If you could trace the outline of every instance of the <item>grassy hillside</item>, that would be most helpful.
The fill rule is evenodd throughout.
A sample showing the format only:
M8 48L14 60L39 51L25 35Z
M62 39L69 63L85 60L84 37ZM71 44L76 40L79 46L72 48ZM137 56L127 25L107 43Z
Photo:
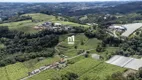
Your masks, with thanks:
M34 33L38 31L32 28L34 27L34 26L40 23L35 23L30 20L24 20L26 21L13 22L0 24L0 26L8 26L9 28L9 29L13 30L17 30L22 31L28 33Z
M21 63L17 62L19 63L9 65L4 67L1 67L0 70L1 74L0 72L0 80L17 80L24 77L28 76L28 72L32 71L33 70L41 67L42 66L53 63L54 62L59 60L60 58L57 56L53 57L55 58L48 58L44 60L40 61L37 60L39 59L35 59L31 60Z
M83 79L89 76L89 80L94 79L102 80L106 77L104 76L110 75L115 72L119 71L123 71L124 69L119 67L113 66L109 64L107 64L101 61L97 61L93 59L89 58L86 58L85 60L84 56L81 56L79 57L71 60L69 60L75 64L69 64L69 66L59 71L53 70L55 69L47 70L37 75L30 79L33 80L45 80L49 78L53 78L54 76L56 77L60 77L60 75L64 74L67 72L74 72L80 76L80 79ZM70 45L67 44L67 39L66 39L68 35L64 35L60 36L60 41L61 41L57 47L61 53L68 56L68 57L72 57L78 55L78 52L81 50L88 50L93 49L90 51L90 55L92 53L96 53L101 55L105 57L106 55L106 54L107 50L109 53L116 50L118 48L112 47L108 47L106 50L106 52L100 53L97 53L96 50L97 45L101 42L101 41L95 38L89 39L83 34L76 34L75 36L75 45ZM29 75L27 73L32 71L45 65L48 64L54 63L55 61L59 61L60 57L58 56L53 57L55 58L48 58L44 60L40 61L37 60L39 59L33 59L22 63L18 63L6 66L7 67L1 67L0 70L3 73L0 73L0 75L1 79L6 80L16 80L24 77ZM81 45L82 40L84 43L84 45ZM76 44L77 48L77 49L74 48L74 47ZM100 70L102 71L97 71ZM105 71L107 72L102 72Z
M89 27L88 25L84 25L76 23L65 21L62 20L65 18L58 16L59 17L52 16L54 15L49 15L38 13L34 14L24 14L27 16L31 16L34 20L38 20L46 22L47 21L55 22L60 23L64 25L76 26L80 26Z
M49 21L54 22L58 22L64 25L77 26L79 26L90 27L86 25L83 25L76 23L65 21L60 20L61 17L56 18L55 16L49 15L38 13L34 13L32 14L23 14L27 16L27 15L32 17L33 20L36 20L36 22L32 22L32 20L28 20L15 22L6 23L0 24L0 26L7 26L11 29L16 30L23 31L27 33L34 33L39 31L40 30L35 30L33 27L37 25L39 25L45 22Z
M95 60L90 58L86 58L86 59L81 60L77 62L76 63L69 66L63 69L59 70L58 71L53 69L44 71L45 72L40 73L40 74L33 77L28 80L46 80L50 79L49 80L53 78L60 78L61 75L66 73L67 72L72 72L78 74L80 76L79 79L84 80L86 80L86 78L89 80L104 80L106 76L110 75L115 72L119 72L117 71L123 72L125 69L119 67L104 63L105 62L97 61Z
M76 35L75 36L75 45L68 45L67 43L67 39L63 40L57 47L61 53L63 53L65 55L70 56L68 57L74 56L79 54L76 54L80 51L78 50L90 50L91 55L93 53L94 53L98 54L104 57L105 59L107 55L111 54L111 53L116 51L118 48L119 47L106 47L105 52L98 52L100 53L96 52L97 45L102 42L101 41L101 40L96 39L98 38L93 38L89 39L83 34L78 34ZM81 45L82 41L84 43L85 44ZM75 49L75 46L77 46L77 49Z

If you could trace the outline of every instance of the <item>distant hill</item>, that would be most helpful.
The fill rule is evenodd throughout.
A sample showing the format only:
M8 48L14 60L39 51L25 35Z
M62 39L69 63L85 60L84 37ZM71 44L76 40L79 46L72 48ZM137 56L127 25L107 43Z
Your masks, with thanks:
M142 12L141 8L142 10L142 1L138 1L136 2L126 2L113 6L113 5L106 7L102 7L94 8L83 10L70 11L68 14L69 15L75 15L77 16L82 15L91 14L98 13L96 14L100 13L98 14L102 13L100 14L111 13L109 14L123 13L123 14L135 12Z
M112 11L122 13L128 13L135 12L142 11L142 1L137 1L139 2L133 2L125 4L121 4L113 8L112 7Z

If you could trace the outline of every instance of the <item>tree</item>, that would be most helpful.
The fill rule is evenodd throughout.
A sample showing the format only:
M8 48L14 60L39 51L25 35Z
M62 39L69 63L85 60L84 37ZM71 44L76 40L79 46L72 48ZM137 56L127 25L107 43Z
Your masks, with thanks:
M67 74L61 75L61 79L62 78L61 80L75 80L79 77L77 74L70 72L65 73Z
M84 45L84 41L81 41L81 45Z
M104 52L105 50L104 46L103 48L99 43L96 49L97 52Z
M138 75L142 80L142 67L141 68L140 67L138 71Z
M78 48L76 44L74 47L76 50Z
M126 80L126 79L121 72L117 72L113 74L110 76L105 77L108 78L105 80Z
M127 75L127 80L136 80L136 74L132 73L131 73Z

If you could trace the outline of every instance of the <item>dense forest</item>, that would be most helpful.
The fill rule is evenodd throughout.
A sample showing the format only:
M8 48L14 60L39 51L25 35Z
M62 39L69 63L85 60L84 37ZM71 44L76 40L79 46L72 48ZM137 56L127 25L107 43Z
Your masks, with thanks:
M12 31L7 28L9 27L4 26L2 27L0 27L0 43L4 44L4 48L0 49L0 53L1 57L0 58L1 62L0 65L2 66L6 64L13 63L15 63L17 61L23 61L27 60L31 58L40 57L48 57L54 55L54 49L51 49L58 44L58 36L52 32L44 30L39 32L35 34L29 34L22 32L16 31ZM50 52L45 52L41 53L43 52L40 52L49 48L52 48L48 51ZM7 57L5 56L13 55L15 54L17 55L14 55L18 57L10 56L12 57ZM31 53L34 52L36 53ZM40 53L37 53L38 52ZM7 60L4 60L5 59Z

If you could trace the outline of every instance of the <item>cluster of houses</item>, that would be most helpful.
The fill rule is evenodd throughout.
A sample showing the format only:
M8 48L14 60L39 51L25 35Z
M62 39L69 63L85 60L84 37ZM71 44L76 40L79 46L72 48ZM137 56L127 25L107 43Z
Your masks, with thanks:
M56 23L50 22L46 22L40 25L34 26L34 29L39 30L45 29L52 30L70 30L72 28L70 26L66 26L61 24L62 23Z
M59 69L63 68L67 66L67 61L63 59L62 58L59 62L55 62L55 63L43 66L38 69L31 71L33 72L28 72L28 74L29 76L34 75L41 72L42 71L49 69Z

